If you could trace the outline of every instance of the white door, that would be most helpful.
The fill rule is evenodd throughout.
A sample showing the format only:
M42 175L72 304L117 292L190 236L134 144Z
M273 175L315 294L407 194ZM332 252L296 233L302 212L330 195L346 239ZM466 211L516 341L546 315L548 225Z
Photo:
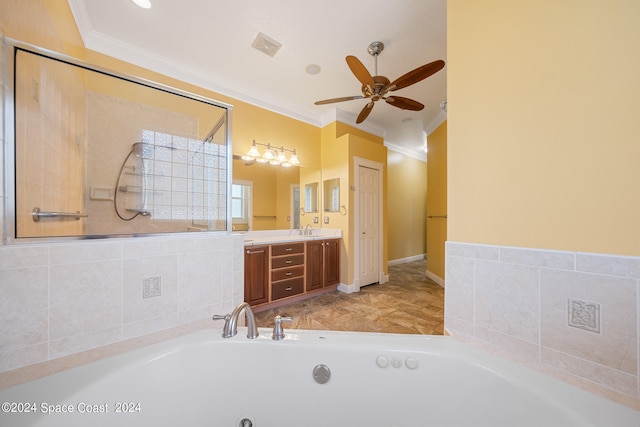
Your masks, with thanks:
M376 169L369 168L364 166L359 166L359 180L358 184L359 204L359 270L360 286L365 286L379 281L379 176L380 172Z

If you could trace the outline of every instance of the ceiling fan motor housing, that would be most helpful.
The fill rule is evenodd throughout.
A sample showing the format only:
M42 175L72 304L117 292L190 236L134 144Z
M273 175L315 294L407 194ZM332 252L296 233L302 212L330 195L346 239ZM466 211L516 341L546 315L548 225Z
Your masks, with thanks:
M368 51L372 56L376 56L380 54L384 49L384 43L380 42L375 41L377 42L372 42L368 47Z

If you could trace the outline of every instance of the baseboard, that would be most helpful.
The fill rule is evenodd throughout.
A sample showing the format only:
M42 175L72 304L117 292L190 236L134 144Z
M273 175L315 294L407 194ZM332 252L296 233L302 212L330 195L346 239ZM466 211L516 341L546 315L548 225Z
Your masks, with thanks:
M413 256L392 260L388 261L388 265L391 266L405 263L424 260L426 258L426 254L421 254Z
M344 293L352 293L359 292L360 290L360 286L355 284L347 285L341 283L337 285L337 290Z
M444 279L443 279L431 272L427 270L426 272L426 276L433 281L442 287L445 288L445 283Z

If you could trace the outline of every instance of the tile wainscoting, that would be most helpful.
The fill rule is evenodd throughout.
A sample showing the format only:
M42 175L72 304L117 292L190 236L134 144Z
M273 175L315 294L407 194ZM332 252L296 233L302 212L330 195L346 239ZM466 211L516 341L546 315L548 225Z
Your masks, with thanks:
M243 300L243 236L227 234L183 233L175 235L116 239L67 241L63 243L11 245L0 247L0 372L48 361L99 347L180 327L210 318L212 314L229 312ZM145 295L145 283L152 288Z
M632 257L447 242L446 249L445 328L448 334L492 349L552 375L640 410L640 257Z

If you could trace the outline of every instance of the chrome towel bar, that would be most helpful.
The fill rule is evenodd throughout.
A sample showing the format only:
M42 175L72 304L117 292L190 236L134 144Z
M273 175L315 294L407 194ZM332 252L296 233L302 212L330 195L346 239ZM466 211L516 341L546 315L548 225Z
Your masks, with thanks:
M39 207L35 207L32 211L32 218L34 222L39 222L41 218L74 218L78 220L82 217L88 217L88 214L83 214L79 212L74 213L64 212L53 212L41 211Z

